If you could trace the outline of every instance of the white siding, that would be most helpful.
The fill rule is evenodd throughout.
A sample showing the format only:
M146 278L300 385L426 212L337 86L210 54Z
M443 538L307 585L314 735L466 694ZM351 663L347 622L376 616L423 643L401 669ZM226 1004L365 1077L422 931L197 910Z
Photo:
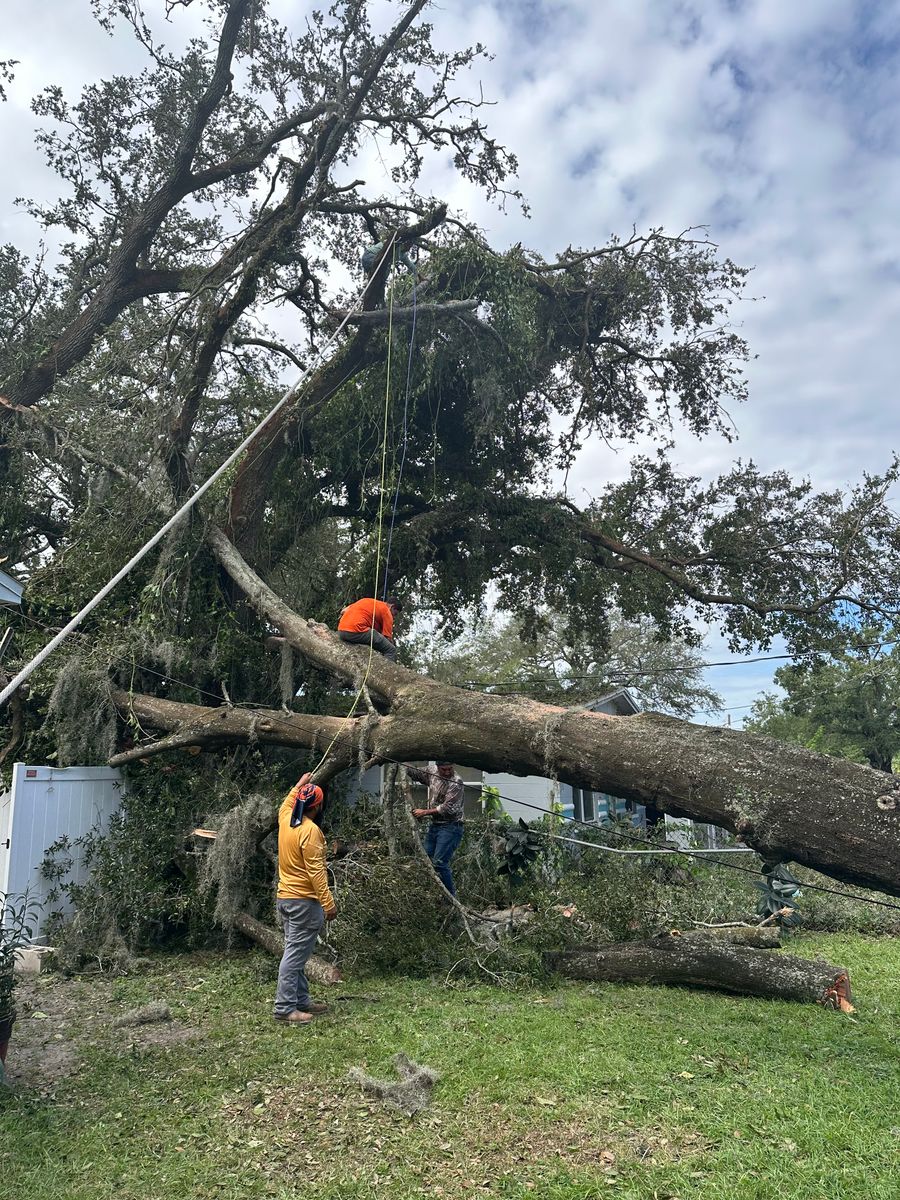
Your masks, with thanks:
M546 812L552 812L552 806L559 801L559 782L536 776L522 777L507 773L485 774L483 778L484 785L498 788L505 811L515 820L522 818L527 822L540 819L542 813L524 805L534 806Z
M52 768L18 763L14 765L12 790L7 810L0 809L0 820L8 824L0 844L0 892L16 897L28 891L30 899L42 908L42 919L34 939L39 941L51 883L42 877L40 869L47 849L64 835L72 842L93 830L105 831L110 817L120 806L121 777L118 771L105 767ZM79 848L73 846L66 854L74 860L66 881L83 883L88 875ZM54 909L67 912L67 905L62 900L54 902Z

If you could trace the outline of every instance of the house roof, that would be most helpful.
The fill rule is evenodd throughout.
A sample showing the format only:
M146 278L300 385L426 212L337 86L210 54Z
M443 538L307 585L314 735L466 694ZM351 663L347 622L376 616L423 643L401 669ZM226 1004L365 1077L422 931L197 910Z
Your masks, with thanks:
M633 715L642 711L641 706L627 688L621 688L604 695L588 703L585 707L590 710L599 711L602 706L610 707L618 711L618 715Z
M23 585L0 569L0 604L13 605L20 606L23 590Z

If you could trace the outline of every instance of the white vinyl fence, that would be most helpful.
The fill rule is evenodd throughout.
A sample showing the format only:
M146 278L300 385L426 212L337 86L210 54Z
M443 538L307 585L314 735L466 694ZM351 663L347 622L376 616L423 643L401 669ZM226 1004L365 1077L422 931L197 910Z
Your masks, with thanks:
M112 814L120 807L122 782L119 771L106 767L79 767L61 768L15 763L11 789L0 795L0 893L16 899L28 891L29 898L40 910L40 919L33 941L42 942L44 922L50 911L48 893L56 885L41 874L41 866L48 848L64 835L72 843L93 830L105 831ZM73 861L64 881L82 883L89 877L79 847L73 845L66 853ZM65 898L53 901L52 911L69 911Z

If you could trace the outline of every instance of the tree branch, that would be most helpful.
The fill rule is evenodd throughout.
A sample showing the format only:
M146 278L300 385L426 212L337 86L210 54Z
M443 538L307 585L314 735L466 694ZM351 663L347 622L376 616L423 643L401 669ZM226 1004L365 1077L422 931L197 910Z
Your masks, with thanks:
M156 279L151 283L137 268L138 261L147 254L152 240L173 208L194 189L190 168L204 131L213 113L225 95L231 82L231 65L241 24L253 0L230 0L219 41L215 67L209 85L190 116L178 146L170 173L160 186L139 207L109 260L108 266L89 303L55 341L44 355L28 366L8 390L8 398L14 403L29 407L37 403L52 390L56 382L87 356L95 340L135 298L164 290L166 272L150 272ZM183 274L177 271L170 281L183 287Z
M477 309L480 303L477 299L446 302L442 304L429 304L419 306L415 309L411 307L395 308L391 311L384 309L360 312L349 317L349 325L383 327L391 323L409 323L415 315L418 321L439 320L445 317L453 317L465 313L472 313ZM340 320L345 316L347 312L336 311L331 314Z

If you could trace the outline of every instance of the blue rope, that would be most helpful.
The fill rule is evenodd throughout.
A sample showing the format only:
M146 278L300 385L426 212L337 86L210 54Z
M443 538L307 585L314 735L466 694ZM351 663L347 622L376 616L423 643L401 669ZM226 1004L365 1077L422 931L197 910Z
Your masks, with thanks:
M417 271L413 268L413 286L412 305L413 311L408 355L402 425L402 450L391 514L385 560L383 600L387 600L389 571L392 540L407 451L408 429L408 413L411 385L411 371L417 319Z

